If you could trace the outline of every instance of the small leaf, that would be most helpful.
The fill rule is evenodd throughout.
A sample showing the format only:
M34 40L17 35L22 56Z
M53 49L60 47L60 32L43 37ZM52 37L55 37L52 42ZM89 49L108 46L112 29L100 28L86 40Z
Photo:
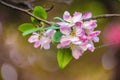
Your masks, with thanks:
M71 50L69 49L59 49L57 54L57 58L59 66L61 69L64 69L67 65L72 59L72 57Z
M60 39L63 34L59 31L58 31L54 34L53 39L53 41L56 42L60 42Z
M51 29L55 29L53 30L57 29L61 29L57 26L51 26L47 28L44 29L46 30Z
M34 28L29 30L28 30L23 33L22 35L25 36L37 31L41 31L45 29L43 28Z
M35 28L28 30L23 33L23 36L25 36L37 31L41 31L51 29L59 29L59 27L53 26L45 28Z
M32 13L36 16L43 19L47 19L47 14L44 8L40 6L36 6L33 11ZM38 22L35 18L31 17L31 21L36 25L39 24L39 20Z
M21 25L20 25L18 29L19 31L24 32L26 31L34 28L33 24L29 23L25 23Z

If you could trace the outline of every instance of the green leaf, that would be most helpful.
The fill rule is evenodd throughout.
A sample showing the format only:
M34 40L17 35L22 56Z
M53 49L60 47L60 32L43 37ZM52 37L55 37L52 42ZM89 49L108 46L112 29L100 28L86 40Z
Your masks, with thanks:
M57 55L57 60L60 68L63 69L65 68L72 59L71 49L67 49L69 48L65 49L59 49Z
M44 29L46 30L51 29L55 30L56 29L61 29L57 26L51 26Z
M59 31L58 31L54 34L53 39L53 41L56 42L60 42L60 39L63 34Z
M52 27L42 28L32 28L34 29L26 30L25 33L24 31L22 35L25 36L37 31L41 31L51 29L59 29L59 27L55 26L50 26Z
M37 31L41 31L45 29L43 28L34 28L29 30L28 30L23 33L22 35L25 36Z
M36 6L33 11L32 13L36 16L43 19L47 19L47 14L44 8L40 6ZM31 17L31 21L36 25L39 24L39 20L38 22L35 18Z
M20 25L18 29L19 31L24 32L26 31L34 28L33 24L29 23L25 23L21 25Z

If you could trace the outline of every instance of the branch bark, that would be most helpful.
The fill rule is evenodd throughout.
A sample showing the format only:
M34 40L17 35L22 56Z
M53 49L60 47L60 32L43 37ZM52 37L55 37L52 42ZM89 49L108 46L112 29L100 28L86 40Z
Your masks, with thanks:
M95 16L91 18L87 19L83 20L85 21L90 20L95 20L103 18L114 17L120 17L120 14L104 14L96 16Z
M52 22L50 22L41 18L40 18L36 16L30 12L29 11L29 10L24 9L13 5L5 2L1 0L0 1L0 3L8 7L18 10L27 14L35 18L36 19L45 23L48 25L52 25Z
M36 19L45 23L48 25L53 25L52 22L45 20L36 16L30 12L29 11L29 10L24 9L13 5L1 0L0 1L0 3L8 7L18 10L27 14L35 18ZM101 14L103 15L99 15L88 19L83 20L86 21L91 20L95 20L103 18L114 17L120 17L120 14Z

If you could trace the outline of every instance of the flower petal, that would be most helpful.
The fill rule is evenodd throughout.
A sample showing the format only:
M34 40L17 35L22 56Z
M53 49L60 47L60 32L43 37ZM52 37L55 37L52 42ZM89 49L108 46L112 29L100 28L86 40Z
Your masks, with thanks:
M58 22L57 24L61 26L66 26L71 25L69 23L65 22Z
M87 46L89 51L90 50L92 53L95 49L95 48L93 44L88 44Z
M49 37L53 37L53 36L56 31L51 29L50 29L46 31L46 35Z
M61 47L63 47L63 48L68 46L71 42L68 36L62 36L60 40Z
M73 44L78 45L82 43L79 38L80 37L71 37L70 39Z
M39 40L38 37L39 39L39 34L37 33L33 33L28 40L29 43L31 43L35 42Z
M86 34L82 32L80 36L79 35L79 39L83 41L83 42L87 40L88 39L86 35L84 35Z
M67 11L65 11L63 15L63 18L64 20L69 22L71 19L72 18L69 12Z
M84 29L93 30L95 30L93 29L97 27L96 20L91 20L89 21L84 22L82 26Z
M51 42L49 38L47 37L42 37L40 41L41 41L41 48L48 49L50 48L50 42Z
M60 26L60 30L62 34L69 35L71 31L71 28L68 26Z
M92 13L91 12L87 12L85 13L84 14L82 18L84 19L87 19L92 17Z
M78 12L75 12L73 15L73 21L74 23L78 22L82 20L82 13Z
M39 41L41 40L37 41L34 43L34 47L37 48L41 45L41 41Z
M80 48L81 47L75 46L73 47L72 48L72 55L75 59L79 59L79 57L83 54L84 50L83 52Z
M50 49L50 43L45 43L47 44L44 44L43 48L46 49Z
M93 40L95 42L99 42L99 37L94 37Z
M96 20L91 20L91 24L90 25L92 29L93 27L93 29L97 27L96 21L97 22Z
M79 46L82 51L86 51L88 47L87 48L87 44L83 44Z
M93 32L92 32L88 35L91 36L92 38L98 36L99 35L101 31L95 31Z
M81 35L82 31L83 31L81 26L82 24L82 22L77 22L75 27L74 25L74 29L76 36L77 36Z

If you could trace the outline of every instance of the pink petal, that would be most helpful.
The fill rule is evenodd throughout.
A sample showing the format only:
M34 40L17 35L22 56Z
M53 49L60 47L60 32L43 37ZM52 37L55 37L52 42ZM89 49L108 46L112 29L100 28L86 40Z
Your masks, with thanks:
M61 26L68 26L69 24L70 23L62 22L58 22L57 24Z
M97 22L96 20L91 20L91 25L90 23L91 28L95 29L93 28L97 27L96 21Z
M82 22L81 23L80 21L75 23L76 25L77 26L81 27L82 26Z
M79 39L83 41L86 41L87 40L87 36L85 34L81 34L81 36L79 36Z
M75 59L79 59L79 57L83 54L84 50L83 52L78 46L74 46L73 48L72 46L72 55Z
M87 45L89 51L90 50L92 53L95 49L94 45L90 44Z
M82 43L79 38L80 37L71 37L70 39L73 44L77 45Z
M35 34L33 33L28 40L29 43L32 43L38 41L39 35L40 34Z
M50 29L46 31L46 35L49 37L52 37L56 31L51 29Z
M43 48L46 49L50 49L50 43L45 43L47 44L44 44Z
M91 29L90 24L91 26L91 22L89 21L87 21L83 23L82 27L85 29Z
M99 42L99 37L94 37L93 40L95 42Z
M34 47L37 48L41 45L40 39L38 42L37 40L34 44Z
M92 13L91 12L87 12L83 15L83 19L87 19L92 17Z
M42 37L40 41L41 41L41 48L48 49L50 48L50 42L51 42L49 38L47 37Z
M87 44L83 44L85 43L82 44L79 46L82 51L86 51L88 47L87 48Z
M71 31L71 28L68 26L60 26L60 29L61 33L66 34L64 35L69 35Z
M72 18L69 12L67 11L65 11L63 15L63 18L64 20L69 22L71 19Z
M63 48L69 45L71 42L69 38L70 37L62 36L60 40L61 47L63 47Z
M74 30L76 34L76 36L77 36L81 35L82 31L83 31L81 25L83 24L81 23L77 23L77 24L74 28Z
M96 20L92 20L84 22L82 26L84 29L93 30L94 30L95 27L97 27Z
M99 35L101 31L95 31L91 33L90 32L89 36L94 37L95 37Z
M74 23L78 22L82 20L82 13L78 12L75 12L73 15L73 21Z

